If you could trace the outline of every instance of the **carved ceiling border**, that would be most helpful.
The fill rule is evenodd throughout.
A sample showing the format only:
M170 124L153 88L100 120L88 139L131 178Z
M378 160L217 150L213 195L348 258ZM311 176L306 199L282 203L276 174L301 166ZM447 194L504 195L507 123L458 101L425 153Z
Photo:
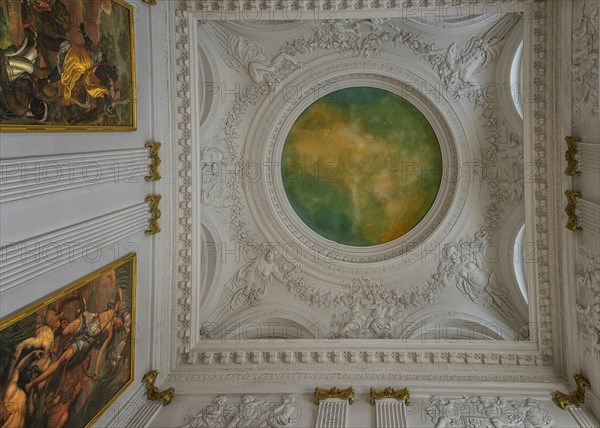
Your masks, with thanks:
M535 136L535 218L536 222L535 239L537 250L538 308L537 318L533 321L538 323L538 355L506 353L507 357L514 354L514 361L521 357L527 359L538 359L542 364L560 366L559 341L553 340L552 332L560 330L554 324L552 312L558 303L556 287L552 287L551 283L556 283L556 273L549 263L555 251L549 248L549 235L548 224L555 228L557 217L554 201L549 200L548 193L553 195L556 185L552 169L554 158L547 153L547 146L554 138L547 134L547 128L552 126L547 119L553 117L552 105L546 101L546 93L549 86L547 64L553 63L547 59L551 52L547 31L552 24L549 20L556 12L556 7L551 0L538 0L534 5L533 44L535 74L534 83L537 89L534 99L535 107L534 119L535 123L531 134ZM217 0L212 2L179 0L175 7L176 55L177 136L178 154L177 199L178 218L178 258L177 307L174 312L177 334L173 339L174 353L180 358L175 360L186 365L190 362L190 335L192 238L191 151L191 139L189 37L190 14L202 12L205 4L212 4L212 10L223 9L224 2ZM410 0L402 3L404 7L416 4L448 5L447 1ZM452 4L489 5L488 0L454 0ZM280 0L277 4L300 5L307 10L311 10L311 2L287 1ZM526 4L528 0L495 2L501 4ZM245 5L266 5L265 1L248 0ZM364 2L353 2L354 10L363 10ZM302 375L281 373L278 377L302 377ZM240 379L248 377L248 373L230 374ZM342 1L335 3L339 10L348 10L338 6L349 3ZM381 9L382 2L369 2ZM207 373L203 376L223 376L216 373ZM397 2L384 3L394 5L393 9L398 10ZM432 374L437 378L442 378L443 374Z

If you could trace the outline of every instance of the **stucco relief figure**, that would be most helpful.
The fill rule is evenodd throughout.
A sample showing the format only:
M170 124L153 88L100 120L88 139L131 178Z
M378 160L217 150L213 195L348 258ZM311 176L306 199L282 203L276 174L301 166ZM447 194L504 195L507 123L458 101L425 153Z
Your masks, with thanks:
M235 406L233 417L226 427L230 428L253 427L259 426L261 419L265 420L265 413L267 409L265 401L257 400L252 396L248 395L244 395L242 398L242 402Z
M376 298L376 296L363 296L361 301L353 304L349 310L341 314L333 314L330 328L333 332L331 336L335 338L361 338L366 337L391 338L397 336L396 327L400 317L396 316L397 308L392 304L387 304L383 301Z
M599 113L598 83L599 43L598 20L598 7L596 1L587 1L582 4L581 14L574 24L573 36L573 60L574 117L580 121L584 119L583 114L586 106L591 112L592 116L597 118Z
M222 197L225 183L225 181L228 176L224 170L224 154L220 149L213 147L209 147L202 150L201 156L202 160L201 185L201 201L205 204L214 206L217 200Z
M275 253L272 248L267 248L262 255L255 260L243 266L235 275L232 281L234 293L229 306L234 310L241 307L250 306L254 306L262 301L274 277L283 283L285 281L284 274L280 265L276 259Z
M444 83L450 87L458 86L463 87L467 85L474 86L478 83L474 75L485 68L488 64L492 63L497 55L497 50L492 47L493 42L487 37L472 37L464 48L459 48L457 44L453 42L442 55L443 61L437 70Z
M494 305L500 305L502 296L499 295L495 274L484 269L485 266L482 254L471 249L464 255L457 243L449 243L444 246L442 252L443 259L438 268L438 275L446 285L455 285L463 295L475 303L482 304L487 307Z
M284 52L280 53L274 57L271 57L264 47L245 38L237 36L229 35L227 42L227 53L223 55L223 59L228 66L239 72L246 72L256 84L268 83L271 84L280 82L281 74L284 70L286 66L290 66L294 69L302 66L296 58Z
M227 397L223 395L216 397L213 401L213 403L207 406L199 413L186 419L186 424L183 428L215 428L224 426L224 421L226 410Z
M280 428L293 426L298 418L298 407L295 401L295 397L291 395L287 395L282 398L282 402L273 407L272 413L271 413L266 422L269 428Z
M578 294L577 301L578 325L582 337L587 341L586 354L592 354L596 358L600 358L600 262L597 255L593 255L586 252L580 251L577 273Z
M299 411L293 396L289 395L283 396L281 402L274 404L258 399L250 395L244 395L239 403L229 403L226 396L222 395L214 399L213 403L205 407L197 414L186 419L186 424L183 428L214 428L218 427L239 428L246 427L271 428L290 427L294 425L298 417Z

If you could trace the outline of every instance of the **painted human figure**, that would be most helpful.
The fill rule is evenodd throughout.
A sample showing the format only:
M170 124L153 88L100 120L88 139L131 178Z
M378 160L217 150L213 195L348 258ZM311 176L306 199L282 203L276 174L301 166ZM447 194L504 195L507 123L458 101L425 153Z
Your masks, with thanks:
M86 311L77 318L68 324L61 334L70 338L67 343L67 347L58 359L54 362L37 378L26 385L26 392L30 390L37 384L44 381L54 374L57 370L76 356L83 357L88 354L93 347L102 339L102 345L97 355L96 364L94 370L94 379L98 378L100 368L102 365L102 359L105 351L113 336L115 328L119 328L123 323L118 314L122 304L122 290L118 288L113 308L99 313L91 313Z
M25 389L25 384L39 374L39 370L35 364L32 364L34 360L38 360L44 357L44 351L40 350L34 350L22 358L14 368L9 376L8 383L0 402L0 418L1 428L25 428L27 401L27 395Z

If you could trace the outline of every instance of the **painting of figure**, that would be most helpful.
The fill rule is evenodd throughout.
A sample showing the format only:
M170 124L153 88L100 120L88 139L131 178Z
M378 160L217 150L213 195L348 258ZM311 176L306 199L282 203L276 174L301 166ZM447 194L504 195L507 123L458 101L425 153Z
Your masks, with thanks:
M109 266L0 321L0 428L73 427L89 427L132 381L134 358L133 325L135 318L135 277L136 255L132 254Z
M120 0L0 0L0 131L119 131L136 130L133 22L132 6Z

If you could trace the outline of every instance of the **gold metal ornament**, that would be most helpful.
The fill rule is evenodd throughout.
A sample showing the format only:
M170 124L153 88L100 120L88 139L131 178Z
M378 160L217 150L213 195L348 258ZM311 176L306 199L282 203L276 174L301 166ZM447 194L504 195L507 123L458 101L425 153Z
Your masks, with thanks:
M388 387L383 390L372 387L370 389L370 401L371 405L375 405L376 400L387 399L394 399L400 401L404 401L406 405L410 404L410 396L409 391L407 387L397 390L391 387Z
M567 406L572 405L578 407L582 406L585 401L585 388L590 386L588 379L583 376L579 374L575 373L573 376L577 385L577 389L568 394L562 392L558 390L554 391L553 395L556 400L556 403L561 409L566 410Z
M319 405L320 401L323 400L333 398L340 398L338 399L348 400L350 405L353 403L355 394L354 388L350 387L342 390L337 387L330 388L329 390L317 387L314 392L314 404Z
M148 400L155 401L162 401L164 406L168 405L171 401L175 392L175 388L172 387L162 391L159 390L155 385L156 380L158 376L159 372L158 370L152 370L144 375L142 379L142 383L146 384L146 396Z
M565 193L568 202L565 211L568 217L567 224L566 222L565 228L572 231L580 231L583 229L578 225L577 210L577 198L579 198L583 195L577 191L566 190Z
M157 0L142 0L143 2L152 6L156 6L157 2Z
M161 199L161 194L158 195L152 195L146 197L145 201L150 203L150 210L151 216L148 228L144 233L148 235L153 235L159 233L161 229L157 221L161 218L161 212L158 207Z
M577 159L576 157L578 152L577 149L578 143L582 141L576 137L568 136L564 138L568 148L565 154L565 158L567 162L567 166L564 172L565 175L570 176L576 176L582 174L577 168Z
M149 149L149 155L151 160L151 164L149 166L149 175L145 176L145 181L157 181L161 179L161 175L159 172L158 168L161 163L161 160L159 156L159 151L162 143L156 142L146 142L145 147Z

